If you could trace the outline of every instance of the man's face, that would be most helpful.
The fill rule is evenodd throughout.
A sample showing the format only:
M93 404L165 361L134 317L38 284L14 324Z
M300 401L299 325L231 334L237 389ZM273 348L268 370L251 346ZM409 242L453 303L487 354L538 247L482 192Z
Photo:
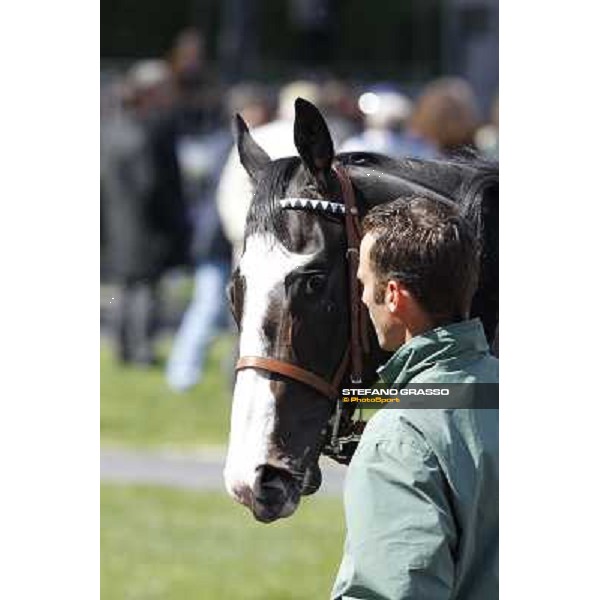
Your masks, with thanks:
M363 286L362 300L368 309L370 317L376 331L378 342L382 349L391 351L395 350L404 343L406 334L405 326L398 317L395 310L391 308L394 304L393 292L387 282L379 282L371 264L370 253L376 239L371 233L367 233L361 242L360 251L359 267L357 275Z

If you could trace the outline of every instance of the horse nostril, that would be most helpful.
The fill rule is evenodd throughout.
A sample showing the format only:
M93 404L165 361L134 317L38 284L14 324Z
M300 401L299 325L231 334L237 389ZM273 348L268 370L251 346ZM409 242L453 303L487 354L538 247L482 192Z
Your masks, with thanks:
M256 501L262 504L271 506L284 504L297 490L298 486L291 473L285 470L269 465L263 465L257 469L258 476L254 490L254 496Z

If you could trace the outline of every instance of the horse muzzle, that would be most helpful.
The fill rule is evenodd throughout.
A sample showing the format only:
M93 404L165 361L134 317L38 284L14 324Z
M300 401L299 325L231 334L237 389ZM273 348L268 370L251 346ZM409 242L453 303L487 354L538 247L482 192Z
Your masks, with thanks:
M266 523L290 516L297 508L300 500L301 488L296 478L289 471L266 464L259 467L257 471L257 479L253 488L251 501L249 506L255 518L259 521Z

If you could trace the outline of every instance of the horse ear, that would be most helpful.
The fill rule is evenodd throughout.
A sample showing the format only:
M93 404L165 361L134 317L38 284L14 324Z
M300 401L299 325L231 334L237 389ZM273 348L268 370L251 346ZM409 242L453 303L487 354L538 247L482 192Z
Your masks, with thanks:
M258 182L259 174L271 161L268 155L256 142L252 137L250 133L247 125L240 115L236 114L234 121L234 137L237 147L241 163L248 174L254 183Z
M334 148L332 140L327 124L318 109L311 103L301 98L296 98L295 105L294 142L299 154L304 164L322 187L326 187L326 176L330 172L334 154Z

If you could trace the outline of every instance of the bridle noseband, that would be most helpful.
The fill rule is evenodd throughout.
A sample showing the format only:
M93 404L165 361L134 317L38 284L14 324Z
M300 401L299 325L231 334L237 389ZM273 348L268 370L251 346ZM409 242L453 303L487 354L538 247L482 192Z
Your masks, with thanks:
M346 462L343 450L340 443L340 428L342 409L338 400L340 384L350 366L350 380L355 384L362 382L364 373L363 354L368 352L368 315L361 301L361 290L357 276L361 230L357 205L353 187L346 171L342 165L334 164L332 168L342 190L342 203L308 198L286 198L279 201L281 208L321 211L344 215L346 237L347 243L346 257L348 273L348 285L350 296L350 340L331 382L320 376L295 364L268 357L254 356L249 355L240 357L236 365L236 371L249 368L257 369L278 374L302 383L312 388L330 400L336 401L336 411L333 417L331 438L323 451L340 462ZM352 438L352 443L357 443L358 433L356 439Z

